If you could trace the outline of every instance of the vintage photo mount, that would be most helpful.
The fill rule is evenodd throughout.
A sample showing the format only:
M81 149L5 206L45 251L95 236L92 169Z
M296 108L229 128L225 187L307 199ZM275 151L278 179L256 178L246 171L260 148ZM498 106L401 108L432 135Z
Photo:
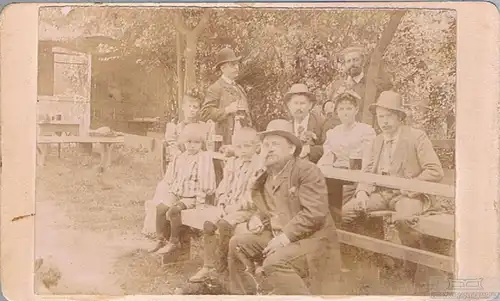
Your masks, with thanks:
M240 7L276 7L285 8L308 7L337 8L390 8L453 9L457 14L457 91L456 167L456 279L465 283L469 279L483 278L486 291L500 292L499 219L499 204L500 124L497 110L500 92L499 85L499 26L498 9L489 2L421 2L375 3L274 3L204 4L200 3L156 4L116 4L112 5L140 7L146 5L157 6ZM42 4L11 4L1 12L1 97L2 147L3 163L1 201L1 279L4 296L12 300L42 300L41 296L33 296L35 189L36 133L37 53L38 13L41 6L60 6L77 4L46 3ZM109 300L127 299L140 300L191 300L196 298L187 296L133 296L126 297L100 296L67 296L66 299ZM361 297L343 297L355 300L407 300L409 297L380 296ZM203 296L215 300L237 300L237 296ZM296 300L304 298L275 296L269 299ZM64 300L64 296L50 296L47 300ZM246 296L245 299L260 300L260 296ZM412 300L426 300L426 298L412 297ZM313 299L335 298L319 296Z

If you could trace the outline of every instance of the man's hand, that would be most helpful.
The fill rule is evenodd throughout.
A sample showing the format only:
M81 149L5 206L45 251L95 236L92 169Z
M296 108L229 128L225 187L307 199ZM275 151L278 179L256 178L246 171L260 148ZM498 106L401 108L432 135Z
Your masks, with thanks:
M225 106L225 110L226 114L231 114L237 112L238 108L238 105L236 101L235 101L231 103L226 107Z
M302 147L302 150L299 156L300 158L304 158L308 156L310 152L310 145L307 144Z
M400 190L400 194L403 196L405 196L409 198L415 198L421 193L415 192L414 192L406 190Z
M272 255L276 250L289 244L290 242L289 238L283 233L281 233L281 234L273 238L267 245L263 251L263 255L266 257Z

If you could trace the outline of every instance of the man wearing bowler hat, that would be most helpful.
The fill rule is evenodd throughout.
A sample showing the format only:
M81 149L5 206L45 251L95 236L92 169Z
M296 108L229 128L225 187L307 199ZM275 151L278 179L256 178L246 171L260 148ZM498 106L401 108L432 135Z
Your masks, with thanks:
M303 145L301 153L299 155L300 158L306 158L316 164L323 154L323 145L326 135L327 130L331 128L326 128L326 121L324 117L312 111L312 108L316 102L316 98L314 93L310 92L308 88L305 84L293 84L284 97L284 101L290 113L294 133L301 141Z
M360 108L355 120L362 122L362 118L365 96L366 82L367 84L366 73L367 61L364 47L353 46L345 49L340 53L339 58L343 65L343 70L346 74L346 77L332 82L326 89L327 99L331 101L335 99L340 94L348 90L352 90L361 97ZM390 76L384 70L380 70L379 76L374 79L377 89L375 97L378 97L382 91L388 90L392 88L392 84Z
M215 68L221 71L221 77L207 89L205 100L202 106L200 114L203 121L213 120L216 124L216 133L222 137L224 145L230 145L232 140L232 136L239 128L252 126L248 105L247 96L244 90L235 80L239 74L239 64L240 56L237 57L232 49L228 48L223 48L218 54Z
M298 158L302 148L302 143L294 133L293 125L287 120L278 119L270 122L265 131L260 133L262 148L261 155L266 169L257 171L250 179L248 186L257 211L255 216L260 226L247 228L252 232L233 236L230 242L229 258L230 288L232 294L255 294L255 285L247 271L252 274L252 266L249 262L256 261L262 265L257 273L266 293L284 295L334 294L335 281L340 270L340 254L335 225L329 212L325 180L319 168L309 161Z
M370 105L370 110L376 117L378 124L382 131L374 140L367 156L367 162L362 164L364 172L432 182L440 182L444 175L441 164L431 142L425 133L421 130L404 125L403 122L407 115L403 108L401 95L393 91L383 91L375 104ZM407 221L413 216L421 213L433 207L435 202L432 196L405 190L393 189L363 183L359 183L353 198L343 206L343 223L351 223L361 212L370 212L382 210L392 210L396 212L392 219L396 221L401 241L404 245L416 248L421 248L421 235L410 227ZM406 271L412 278L416 267L411 265Z

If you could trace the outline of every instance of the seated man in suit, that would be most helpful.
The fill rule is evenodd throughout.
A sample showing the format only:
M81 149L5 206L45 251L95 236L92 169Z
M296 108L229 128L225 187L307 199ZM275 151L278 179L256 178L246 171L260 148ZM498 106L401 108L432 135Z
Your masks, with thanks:
M326 136L326 132L329 128L325 128L325 119L319 114L312 112L312 108L316 101L316 98L314 94L308 90L307 86L303 84L294 84L285 95L284 100L291 116L292 116L291 120L293 125L294 133L300 139L303 144L302 152L300 153L299 158L305 158L316 164L323 154L323 144Z
M407 115L402 106L402 99L400 94L392 91L383 91L376 102L370 106L370 110L375 114L382 133L377 136L371 146L366 163L363 163L363 171L366 172L432 182L438 182L442 180L444 173L441 164L429 138L423 131L402 124ZM397 213L393 217L396 223L401 241L404 245L417 248L421 247L421 235L411 228L405 220L431 208L435 200L430 196L414 192L375 186L359 182L354 197L343 206L343 223L350 223L363 211L368 212L383 210L393 210ZM406 271L412 276L415 266Z

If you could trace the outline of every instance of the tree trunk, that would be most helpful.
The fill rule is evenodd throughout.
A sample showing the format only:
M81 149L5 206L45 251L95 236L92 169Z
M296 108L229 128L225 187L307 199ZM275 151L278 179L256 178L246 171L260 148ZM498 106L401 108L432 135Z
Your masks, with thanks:
M196 68L195 63L196 55L196 51L198 36L193 32L189 32L186 37L186 47L184 52L185 56L185 71L184 92L188 91L196 86Z
M404 10L398 10L392 14L388 23L382 34L380 39L370 58L370 62L367 74L367 82L365 90L365 95L363 113L363 122L375 126L375 121L372 115L369 111L369 106L376 101L376 97L377 89L376 80L381 69L383 55L386 49L392 40L399 24L406 11Z
M184 49L183 44L184 40L181 32L177 32L176 42L177 60L177 98L178 118L179 122L183 118L182 113L182 101L184 93L184 72L182 62L182 58Z

